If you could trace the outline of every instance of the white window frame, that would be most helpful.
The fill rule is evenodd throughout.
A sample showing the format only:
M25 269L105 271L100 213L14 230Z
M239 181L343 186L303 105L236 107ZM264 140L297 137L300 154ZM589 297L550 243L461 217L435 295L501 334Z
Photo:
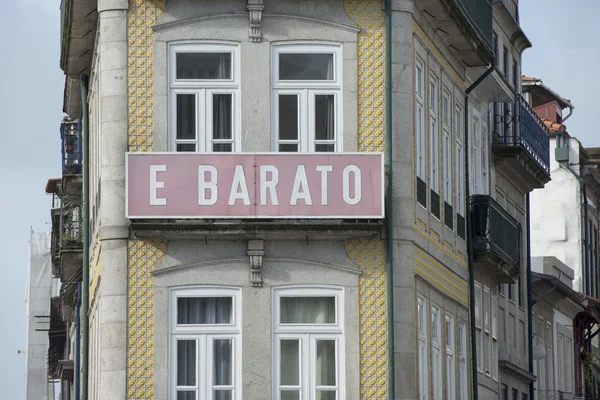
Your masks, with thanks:
M442 329L441 316L441 309L438 305L432 304L431 311L431 325L432 361L431 360L432 370L432 400L443 400L443 362L441 333ZM434 327L438 328L434 331Z
M429 400L429 384L428 380L429 374L429 354L428 341L429 333L428 332L429 324L428 325L429 315L426 298L419 294L417 298L417 320L418 342L418 388L419 400Z
M492 359L491 320L491 293L490 288L484 285L483 290L484 295L483 300L484 328L484 349L483 353L484 359L484 370L486 375L492 377Z
M439 163L440 153L440 120L439 116L440 100L440 80L430 69L430 75L428 89L428 93L429 125L430 153L430 187L435 193L440 194L440 167Z
M232 140L221 141L224 143L232 143L232 152L241 152L241 111L240 88L240 53L238 44L226 42L180 42L169 44L168 51L169 56L168 63L169 70L168 101L168 138L168 150L172 152L177 151L177 144L196 144L196 152L212 152L213 139L212 134L212 94L232 94ZM231 79L176 79L176 53L231 53ZM194 94L196 99L196 139L176 139L176 121L177 109L176 98L177 94Z
M286 286L273 288L272 305L273 336L272 345L273 362L272 371L273 380L272 393L272 400L280 400L281 376L280 363L281 357L279 344L281 339L287 340L291 339L299 340L300 352L299 358L300 364L300 386L289 389L300 389L300 400L311 400L316 399L317 388L316 381L316 340L336 340L336 378L337 400L345 400L345 356L344 313L344 291L343 287L320 285L312 286ZM282 297L335 297L335 324L281 324L280 319L280 301Z
M456 153L456 196L457 200L456 210L457 214L465 217L465 188L464 153L463 139L464 135L464 119L463 108L457 101L455 104L455 116L454 127L455 131Z
M469 393L468 382L468 377L467 354L468 353L467 346L467 323L461 319L459 322L459 373L460 395L460 400L468 400Z
M497 295L491 295L491 325L492 347L491 359L492 367L492 378L498 382L498 299Z
M196 340L196 383L194 387L197 394L197 400L213 400L212 372L211 363L212 348L208 343L214 339L232 339L232 345L232 387L234 400L242 400L242 352L241 329L241 289L233 287L201 286L188 286L184 287L174 287L169 290L169 399L173 400L177 399L177 340ZM232 324L193 324L177 325L177 299L183 297L232 297ZM206 355L202 361L198 354L202 352Z
M472 351L476 351L477 361L477 371L482 373L484 372L483 363L483 343L482 320L483 302L482 285L475 281L475 316L476 338L477 348Z
M335 152L343 152L343 126L342 49L340 43L316 42L290 42L282 44L272 45L271 60L272 119L271 123L272 129L271 149L275 152L279 152L279 95L297 95L299 104L298 127L298 153L315 152L315 145L319 142L315 138L314 123L315 109L314 100L316 95L333 95L335 99L335 111L334 130L335 140L322 143L325 144L334 144ZM279 81L279 57L281 53L286 54L298 53L327 54L333 54L333 80L325 80Z
M456 362L455 351L456 347L455 332L455 321L454 316L450 313L446 313L445 319L446 345L446 400L456 400Z
M452 145L452 117L453 113L452 104L452 95L450 91L447 87L444 87L442 98L442 113L443 139L443 172L444 192L443 197L445 202L452 206L453 202L452 181L453 171L452 167L453 163L452 154L453 156Z
M480 146L481 130L482 123L481 114L474 108L472 108L470 121L472 142L471 140L470 169L470 182L471 194L481 194L480 190L481 172L481 159L479 150Z
M415 131L416 171L416 176L426 183L426 147L425 124L425 100L424 87L425 63L420 57L416 56L415 69L415 99L416 103L415 110Z

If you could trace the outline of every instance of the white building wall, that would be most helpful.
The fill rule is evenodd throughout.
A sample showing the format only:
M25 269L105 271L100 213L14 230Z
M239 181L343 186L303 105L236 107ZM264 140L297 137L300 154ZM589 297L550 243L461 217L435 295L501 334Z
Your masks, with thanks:
M555 161L556 138L550 138L550 163L551 181L547 183L543 189L536 189L530 194L531 210L531 257L544 256L554 256L574 270L573 290L582 291L583 260L582 255L581 195L580 184L577 178L564 166ZM579 172L579 141L571 137L570 144L569 165L575 172Z
M41 316L48 316L50 312L50 298L53 294L52 281L52 266L50 254L50 245L51 237L49 233L40 233L32 232L30 240L30 257L28 271L26 307L27 315L27 332L26 369L27 377L26 400L49 400L54 399L54 386L48 382L47 364L46 359L48 352L48 332L41 330L36 332L36 329L44 329L48 328L49 319Z

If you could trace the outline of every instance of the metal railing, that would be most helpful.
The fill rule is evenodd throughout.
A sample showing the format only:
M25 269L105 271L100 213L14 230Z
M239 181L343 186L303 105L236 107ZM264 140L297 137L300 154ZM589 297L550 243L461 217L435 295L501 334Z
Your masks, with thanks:
M476 253L493 253L511 265L517 265L519 252L518 250L519 234L517 221L510 215L495 201L489 195L476 195L471 197L471 209L473 225L473 248Z
M61 250L71 249L69 250L81 249L83 245L83 207L81 195L72 194L74 195L64 195L61 204L60 231L60 246Z
M479 38L485 45L490 52L493 52L492 43L492 34L493 30L492 25L492 5L490 0L453 0L453 3L459 8L466 19L467 19Z
M62 171L63 175L76 174L81 174L82 170L82 152L81 129L81 124L79 120L71 121L62 122L60 127L62 146Z
M542 119L537 115L533 109L521 95L518 95L512 110L513 114L511 117L509 110L505 110L502 120L500 128L496 127L500 135L496 138L501 144L513 146L519 146L526 150L544 171L549 174L550 150L549 152L550 133L548 128Z

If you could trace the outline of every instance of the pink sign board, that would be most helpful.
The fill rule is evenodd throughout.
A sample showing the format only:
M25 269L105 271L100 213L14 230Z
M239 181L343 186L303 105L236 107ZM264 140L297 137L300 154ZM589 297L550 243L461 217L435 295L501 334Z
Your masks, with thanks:
M132 219L161 218L302 218L384 218L384 180L383 157L382 153L329 153L325 154L255 153L127 153L127 216Z

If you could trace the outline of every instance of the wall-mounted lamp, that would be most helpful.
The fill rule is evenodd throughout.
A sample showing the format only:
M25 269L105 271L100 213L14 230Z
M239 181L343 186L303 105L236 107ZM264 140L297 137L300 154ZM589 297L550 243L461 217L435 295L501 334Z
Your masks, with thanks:
M533 352L532 350L533 355L533 359L537 361L537 360L541 360L545 358L547 354L546 349L538 344L533 347ZM536 335L537 337L537 333L536 332L533 336L534 339Z

